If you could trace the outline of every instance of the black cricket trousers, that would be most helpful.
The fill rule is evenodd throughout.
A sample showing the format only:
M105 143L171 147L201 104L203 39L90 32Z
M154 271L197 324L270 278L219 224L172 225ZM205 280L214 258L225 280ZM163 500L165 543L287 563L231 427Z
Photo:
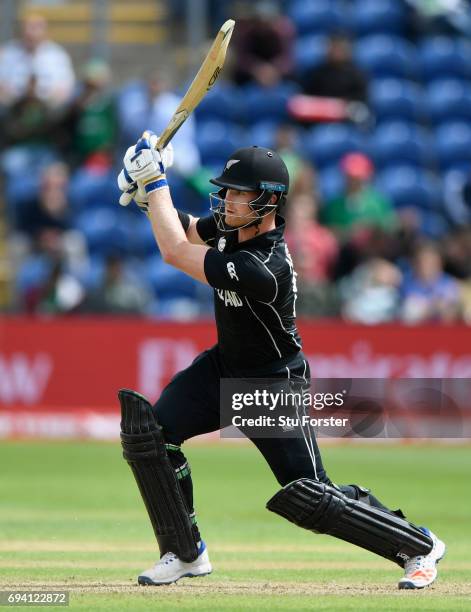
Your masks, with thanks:
M178 447L186 440L198 435L220 430L220 378L232 376L221 358L217 345L200 354L189 367L177 374L165 388L154 406L156 419L163 429L164 437L170 448ZM280 438L253 438L253 442L265 458L277 480L282 486L296 479L307 477L331 484L324 469L314 433L306 440L304 436ZM256 372L251 371L251 377L264 378L289 378L301 381L310 377L309 364L301 351L289 360L277 362L273 366Z

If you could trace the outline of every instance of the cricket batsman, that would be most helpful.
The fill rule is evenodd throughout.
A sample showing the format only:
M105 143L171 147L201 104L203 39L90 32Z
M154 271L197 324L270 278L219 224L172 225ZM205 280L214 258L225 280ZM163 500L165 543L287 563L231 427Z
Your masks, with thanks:
M182 451L182 444L192 437L220 429L220 378L282 378L308 382L310 377L309 366L302 350L295 317L296 275L283 235L285 224L281 213L289 188L289 176L285 164L274 150L253 146L236 150L227 161L220 176L211 180L219 189L210 195L211 216L195 218L174 208L165 171L173 164L171 144L159 152L154 149L158 137L147 131L143 137L127 151L117 183L123 192L122 203L132 194L137 205L147 213L161 254L165 261L199 281L213 287L218 342L173 378L153 406L139 393L124 389L119 392L123 454L134 475L150 518L160 550L160 558L154 566L138 575L140 585L161 585L173 583L186 576L204 576L212 571L207 549L198 528L193 505L193 493L190 467ZM338 485L332 482L325 471L313 430L303 430L299 437L253 438L253 442L268 463L282 489L267 502L267 508L300 527L316 533L326 533L375 553L399 565L405 572L398 584L400 589L418 589L431 585L437 577L437 563L445 555L445 544L428 529L409 523L400 510L393 511L384 506L368 489L358 485Z

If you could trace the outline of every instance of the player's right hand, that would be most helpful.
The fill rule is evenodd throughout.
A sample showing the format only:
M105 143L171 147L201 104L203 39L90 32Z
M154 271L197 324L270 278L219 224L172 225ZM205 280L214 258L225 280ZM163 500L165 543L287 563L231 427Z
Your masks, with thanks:
M127 206L133 200L138 188L137 183L134 179L130 176L125 167L120 171L118 176L117 181L119 189L123 192L120 198L119 203L123 206ZM126 152L125 157L132 155L134 152L134 146L128 148Z
M129 205L133 200L143 213L148 213L148 195L143 187L138 185L136 181L135 182L124 167L120 172L117 179L119 189L123 192L120 197L119 202L120 205L125 206ZM130 154L130 155L134 154L135 147L133 146L128 148L126 155Z
M160 151L155 149L158 139L157 135L150 131L145 131L143 135L138 141L135 146L130 148L126 153L123 160L124 166L130 177L134 180L144 183L147 193L159 188L153 185L160 178L165 179L165 172L173 163L173 149L170 142L165 148Z

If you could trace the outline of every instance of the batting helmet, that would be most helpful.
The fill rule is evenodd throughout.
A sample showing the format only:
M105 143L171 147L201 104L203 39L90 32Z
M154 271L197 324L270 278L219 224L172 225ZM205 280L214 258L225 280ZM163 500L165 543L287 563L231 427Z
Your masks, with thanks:
M285 201L289 186L289 176L287 168L279 154L275 151L264 147L253 146L236 150L227 161L221 175L209 181L222 189L218 195L220 200L224 198L227 189L233 189L243 191L257 191L261 193L256 199L249 202L249 206L257 213L257 218L244 226L258 225L266 215L274 209L279 209ZM211 205L211 209L216 215L217 222L221 222L223 210L221 203L216 206ZM273 195L277 196L276 203L272 204L270 202Z

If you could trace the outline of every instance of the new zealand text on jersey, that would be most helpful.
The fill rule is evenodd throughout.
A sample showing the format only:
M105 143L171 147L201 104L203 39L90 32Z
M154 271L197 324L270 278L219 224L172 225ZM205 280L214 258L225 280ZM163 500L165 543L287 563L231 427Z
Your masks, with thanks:
M243 302L239 296L235 291L216 289L216 292L219 298L224 302L225 306L230 306L239 307L243 306Z

